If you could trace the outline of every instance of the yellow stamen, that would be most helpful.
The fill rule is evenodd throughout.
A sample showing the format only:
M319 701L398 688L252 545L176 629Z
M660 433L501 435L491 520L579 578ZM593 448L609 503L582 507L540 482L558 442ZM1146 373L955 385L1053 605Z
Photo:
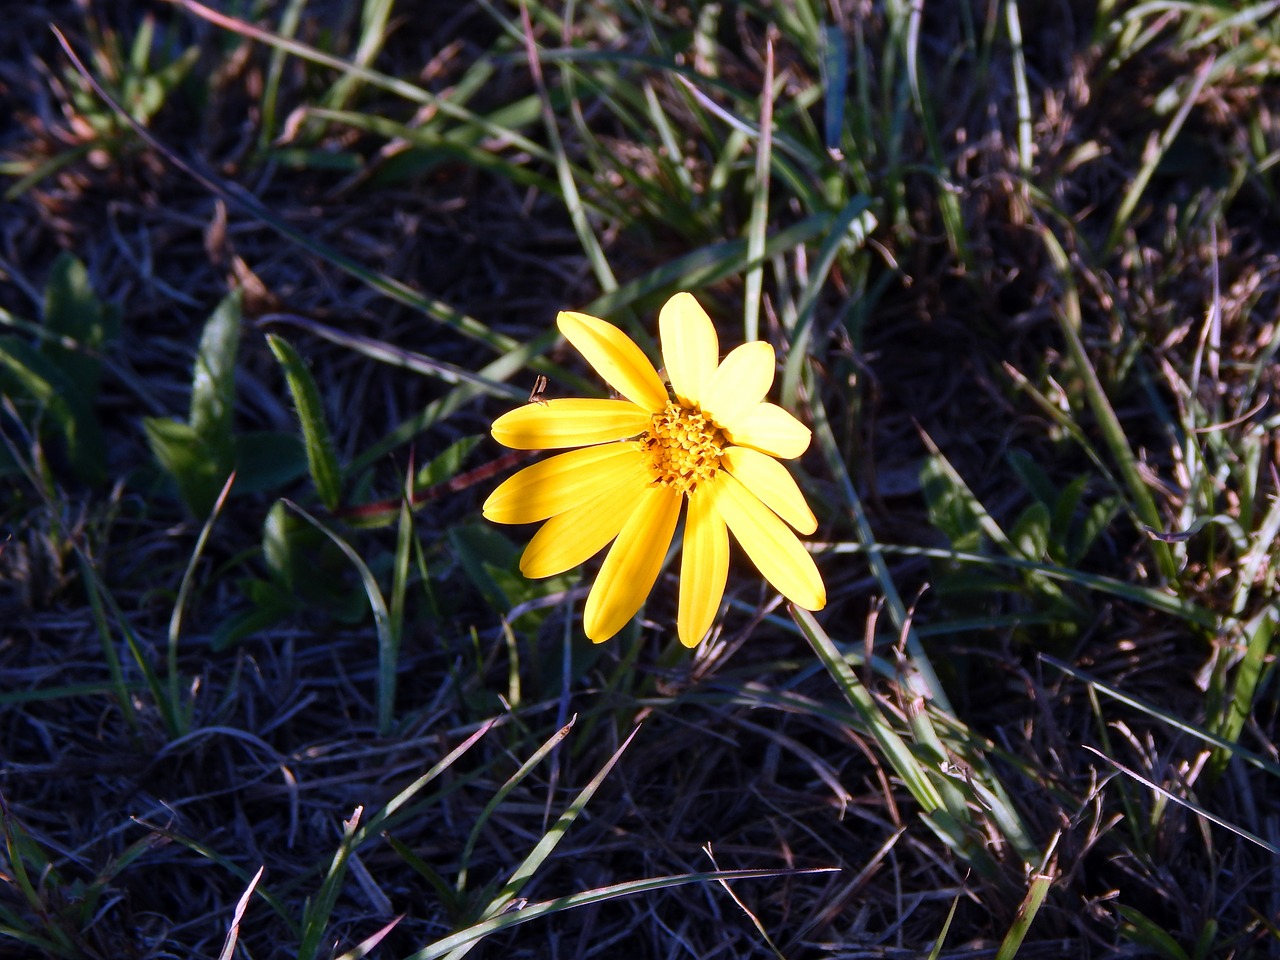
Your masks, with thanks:
M666 408L653 416L651 428L640 438L656 483L675 487L683 493L692 493L700 482L708 481L715 476L728 442L720 428L697 407L688 407L676 402L668 402Z

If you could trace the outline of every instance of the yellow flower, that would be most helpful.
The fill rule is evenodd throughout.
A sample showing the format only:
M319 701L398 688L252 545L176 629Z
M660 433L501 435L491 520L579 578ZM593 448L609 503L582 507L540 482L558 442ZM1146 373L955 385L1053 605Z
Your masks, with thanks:
M679 293L664 304L659 319L662 352L671 392L639 347L612 323L580 313L561 312L556 321L561 332L623 399L567 399L531 402L500 417L491 427L494 438L510 448L530 450L582 447L529 466L502 483L483 504L484 517L501 524L547 521L534 536L521 558L521 572L530 579L552 576L580 564L614 541L589 595L584 614L584 633L596 643L610 638L634 616L655 582L677 525L682 503L687 499L680 578L678 634L685 646L696 646L711 625L723 596L729 561L728 530L760 571L779 592L802 608L817 610L826 605L825 587L813 560L787 524L806 535L818 525L794 479L776 458L797 458L808 446L811 432L785 409L764 400L776 372L773 347L762 340L739 345L720 362L717 335L710 318L689 293Z

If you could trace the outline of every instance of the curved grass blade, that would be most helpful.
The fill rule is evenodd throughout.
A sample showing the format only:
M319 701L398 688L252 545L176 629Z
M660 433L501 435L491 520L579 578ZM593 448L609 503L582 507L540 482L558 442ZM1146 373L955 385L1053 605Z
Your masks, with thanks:
M184 710L178 706L182 703L182 686L178 660L178 650L183 615L194 578L194 573L214 525L226 502L235 481L236 474L234 470L227 478L199 535L183 575L168 626L167 672L168 676L168 696L177 728L170 731L171 735L180 736L189 732L193 703L189 703Z
M551 854L639 732L638 725L581 791L516 869L507 882L490 903L481 916L481 921L490 920L511 909L522 889ZM475 941L470 940L447 953L450 960L459 960L469 952Z
M577 719L575 715L532 754L520 767L496 792L477 817L460 856L456 888L460 892L465 890L471 856L481 832L494 812L506 798L569 733Z
M837 868L813 868L794 870L727 870L664 876L620 883L551 900L528 904L475 924L438 941L409 956L406 960L435 960L461 949L467 949L491 934L559 912L600 903L627 896L694 883L776 878L801 875L838 872Z
M379 737L390 734L392 724L396 684L396 666L398 654L398 644L387 605L372 571L356 551L343 539L300 506L286 498L284 503L332 541L352 563L360 576L373 613L378 641L377 728Z
M859 681L839 650L810 612L791 605L791 615L846 699L855 710L879 745L890 765L903 780L909 791L926 814L944 809L943 799L921 763L889 722L865 686Z

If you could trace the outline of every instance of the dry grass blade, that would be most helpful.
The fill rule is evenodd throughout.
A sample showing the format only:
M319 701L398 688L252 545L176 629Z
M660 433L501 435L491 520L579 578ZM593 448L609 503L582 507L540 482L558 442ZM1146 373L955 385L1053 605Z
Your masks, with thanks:
M1196 815L1227 830L1236 835L1266 850L1275 856L1280 857L1280 846L1263 839L1245 829L1211 813L1199 805L1175 794L1108 756L1094 747L1084 744L1082 748L1102 759L1121 773L1151 790L1166 799L1190 811Z
M218 960L232 960L239 937L240 925L254 891L265 870L265 865L259 867L236 904L231 920L226 938L219 956Z

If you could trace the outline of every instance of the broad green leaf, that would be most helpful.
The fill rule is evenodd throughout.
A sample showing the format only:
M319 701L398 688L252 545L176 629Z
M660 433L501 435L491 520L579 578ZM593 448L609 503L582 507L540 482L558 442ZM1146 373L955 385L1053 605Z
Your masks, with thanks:
M303 477L307 472L306 454L303 442L295 434L273 431L253 431L234 437L235 463L238 474L236 489L242 493L258 493L276 490Z
M194 515L198 517L207 516L223 484L234 467L234 455L232 450L214 450L191 425L165 418L144 418L143 426L152 454L160 465L176 483L180 497Z
M340 502L342 478L318 387L309 369L290 343L279 335L267 334L267 343L283 369L301 427L308 468L322 503L331 512Z
M40 351L57 365L78 388L89 402L97 395L102 362L95 354L119 334L119 318L117 309L98 300L91 287L87 271L82 263L69 253L62 253L55 262L45 289L44 322L47 330L56 337L42 341Z
M205 324L194 365L189 424L210 451L215 451L219 460L226 462L233 454L233 426L235 395L235 366L240 336L242 295L238 290L229 294L218 306Z
M86 482L97 483L105 476L106 448L98 421L87 398L75 381L50 360L17 337L0 337L0 392L16 398L21 413L23 398L34 403L34 413L47 416L65 441L68 456L77 475Z

